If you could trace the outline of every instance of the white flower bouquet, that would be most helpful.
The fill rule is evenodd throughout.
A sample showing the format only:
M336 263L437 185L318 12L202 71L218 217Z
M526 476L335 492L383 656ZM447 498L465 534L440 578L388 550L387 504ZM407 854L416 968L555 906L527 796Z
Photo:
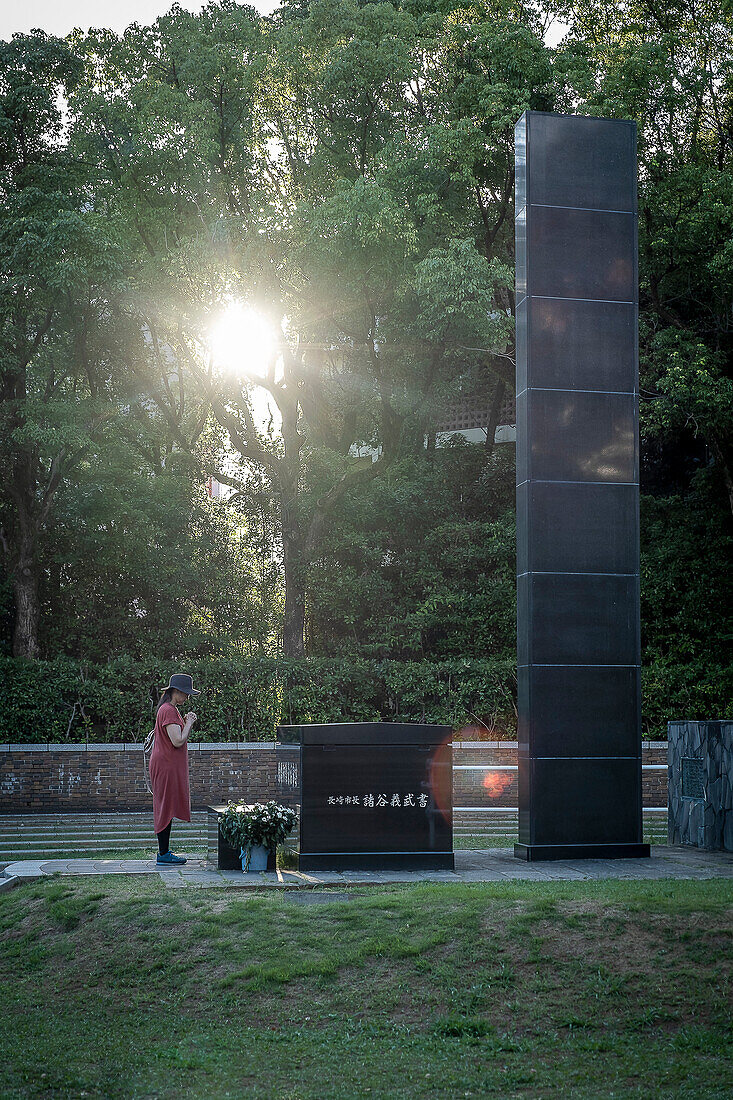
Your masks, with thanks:
M230 802L220 817L219 821L222 834L228 843L246 853L248 857L253 847L262 846L268 851L274 851L285 839L297 824L297 815L294 811L271 800L266 803L257 803L250 805L240 802Z

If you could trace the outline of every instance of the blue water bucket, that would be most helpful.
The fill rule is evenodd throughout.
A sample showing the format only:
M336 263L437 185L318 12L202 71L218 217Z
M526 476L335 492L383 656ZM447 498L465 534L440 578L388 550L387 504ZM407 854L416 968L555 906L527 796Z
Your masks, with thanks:
M246 850L242 849L240 853L243 873L245 871L252 872L263 871L267 869L268 851L264 846L252 846L250 850L250 858L248 867Z

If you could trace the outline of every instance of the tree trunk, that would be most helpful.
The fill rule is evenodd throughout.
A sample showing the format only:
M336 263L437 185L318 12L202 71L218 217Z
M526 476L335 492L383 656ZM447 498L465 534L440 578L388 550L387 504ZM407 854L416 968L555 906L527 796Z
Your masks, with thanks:
M302 563L303 546L298 524L287 515L287 507L283 508L282 524L285 589L285 599L283 625L283 652L286 657L303 657L305 650L304 642L305 620L305 587Z
M715 456L716 462L719 464L728 496L728 500L732 515L733 513L733 476L725 454L721 445L716 437L711 434L709 437L709 442Z
M489 422L487 426L487 435L485 443L485 450L489 453L493 452L495 444L495 434L504 399L505 389L505 384L501 379L496 384L492 398L489 417Z
M37 565L31 552L25 551L20 555L14 575L15 619L13 642L13 656L36 659L38 655L38 632L40 612L39 603L39 589Z
M305 547L300 514L300 438L298 430L298 400L287 399L280 402L284 456L280 476L280 501L285 587L285 601L283 623L283 652L286 657L303 657L305 650Z
M37 552L39 524L34 508L38 484L34 459L30 452L24 450L16 457L12 472L11 494L15 507L14 536L11 540L10 571L12 575L15 607L15 619L13 635L13 656L35 660L38 655L38 633L40 617L39 594L39 564Z

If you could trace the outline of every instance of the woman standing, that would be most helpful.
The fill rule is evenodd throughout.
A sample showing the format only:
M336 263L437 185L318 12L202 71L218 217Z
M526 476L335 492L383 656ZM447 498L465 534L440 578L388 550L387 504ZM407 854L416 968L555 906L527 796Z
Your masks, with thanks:
M201 692L193 688L191 675L176 674L171 676L168 687L164 691L157 708L154 744L149 764L150 780L153 793L154 828L159 844L157 864L184 864L187 859L170 852L170 834L173 817L186 821L191 821L187 741L192 727L197 719L196 713L190 712L183 719L178 706Z

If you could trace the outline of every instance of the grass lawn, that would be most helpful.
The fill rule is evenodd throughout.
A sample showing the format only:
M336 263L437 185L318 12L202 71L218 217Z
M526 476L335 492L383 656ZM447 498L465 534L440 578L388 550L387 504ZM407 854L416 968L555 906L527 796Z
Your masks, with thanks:
M166 889L156 877L130 877L41 880L0 896L0 1097L276 1097L281 1098L550 1096L729 1097L733 1092L731 1053L731 967L733 883L726 881L596 882L423 885L346 891L290 894Z

